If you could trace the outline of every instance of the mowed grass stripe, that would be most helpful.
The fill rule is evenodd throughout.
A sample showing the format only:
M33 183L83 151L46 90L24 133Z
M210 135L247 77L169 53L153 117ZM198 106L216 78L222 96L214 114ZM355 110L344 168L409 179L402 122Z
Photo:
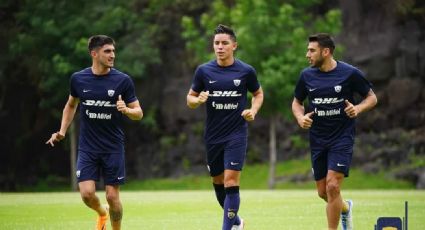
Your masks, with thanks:
M172 229L199 230L214 230L221 229L222 213L215 199L214 191L182 191L154 191L142 192L124 191L121 195L124 207L123 229L167 230ZM96 217L94 213L83 205L78 192L72 193L0 193L0 229L4 230L15 229L37 230L52 229L93 229ZM240 214L247 222L247 230L266 230L270 229L307 230L326 229L325 208L324 202L317 198L316 191L312 190L278 190L274 191L262 190L242 190L241 197L242 201ZM412 190L350 190L343 193L345 198L354 199L354 213L356 230L372 229L378 216L404 216L404 200L409 201L409 230L420 230L424 228L425 222L425 192ZM105 200L103 191L98 193L102 201Z

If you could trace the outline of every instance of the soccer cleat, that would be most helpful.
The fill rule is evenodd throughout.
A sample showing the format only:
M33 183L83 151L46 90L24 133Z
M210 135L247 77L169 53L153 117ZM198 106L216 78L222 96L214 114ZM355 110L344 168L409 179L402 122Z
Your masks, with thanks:
M349 211L345 213L341 213L341 220L342 230L353 230L353 209L353 202L352 200L348 200L346 201L349 207L348 210Z
M240 225L233 225L231 229L232 230L242 230L244 229L244 225L245 225L244 221L241 217L240 220Z
M108 205L104 205L104 207L106 210L107 214L104 216L99 216L97 217L96 230L106 230L107 220L108 222L109 216L109 207Z

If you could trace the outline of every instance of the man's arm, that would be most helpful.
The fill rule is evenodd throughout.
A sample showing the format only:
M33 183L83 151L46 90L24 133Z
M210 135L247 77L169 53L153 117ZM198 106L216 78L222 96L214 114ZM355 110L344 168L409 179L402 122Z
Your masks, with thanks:
M128 104L125 104L125 103L122 99L121 95L119 95L117 103L117 110L119 111L128 117L129 119L134 120L141 120L143 117L143 112L140 105L139 101L137 100Z
M311 126L313 122L312 118L311 118L314 113L314 111L306 114L304 114L305 112L304 106L302 102L296 98L294 96L294 99L292 103L292 110L293 114L297 121L297 122L301 128L305 129L309 129Z
M209 92L207 91L203 91L199 93L194 91L191 89L190 89L187 95L187 106L192 109L194 109L198 107L203 103L204 103L207 101L209 94Z
M377 103L377 98L375 94L371 88L368 93L361 103L354 105L352 103L345 99L346 107L344 110L346 113L350 118L354 118L358 116L361 113L369 110L373 108Z
M69 95L68 101L67 102L63 110L63 111L60 130L59 131L52 134L50 139L45 143L47 144L51 144L49 145L54 146L54 142L58 142L65 138L66 132L74 117L78 106L79 100L79 99Z
M252 121L254 120L256 115L261 107L263 103L264 97L263 91L261 87L258 90L253 93L253 96L251 102L251 107L250 109L246 109L242 112L241 116L243 116L246 121Z

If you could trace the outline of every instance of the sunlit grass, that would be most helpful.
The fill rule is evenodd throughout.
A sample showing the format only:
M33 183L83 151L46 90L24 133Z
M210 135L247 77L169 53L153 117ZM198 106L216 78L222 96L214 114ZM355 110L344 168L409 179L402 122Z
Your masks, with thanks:
M123 190L185 190L212 189L211 179L206 171L201 175L193 175L176 178L170 178L143 180L130 180L123 188ZM278 163L276 170L276 175L280 182L276 184L276 189L315 189L315 184L311 172L310 159L298 159ZM354 168L350 170L350 176L344 180L343 189L412 189L416 187L408 182L394 179L390 177L385 173L369 174L365 173L358 169ZM267 164L258 164L254 165L246 164L242 172L241 181L241 187L244 189L268 189L268 178L269 168ZM302 178L302 181L296 181L292 177Z
M172 229L197 230L214 230L221 229L222 210L217 203L213 191L195 191L162 191L122 192L121 197L124 209L123 229L167 230ZM70 229L89 230L94 229L96 215L83 204L77 192L64 193L0 193L0 229L5 230L50 230L57 229L66 230ZM242 190L240 215L247 221L247 230L267 230L276 229L309 230L326 229L325 203L318 198L314 190ZM356 229L373 229L378 217L383 216L404 216L404 201L409 201L409 230L422 230L425 218L425 192L410 190L349 190L344 192L344 197L354 199L354 217ZM104 192L98 192L99 197L104 201Z

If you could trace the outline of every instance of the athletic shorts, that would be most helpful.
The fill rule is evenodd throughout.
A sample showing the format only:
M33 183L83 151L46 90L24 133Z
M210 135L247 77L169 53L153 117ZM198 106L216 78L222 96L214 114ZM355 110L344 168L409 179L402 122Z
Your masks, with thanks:
M354 143L351 137L342 138L332 144L327 146L311 142L310 143L311 151L311 155L312 169L315 180L317 181L326 177L328 170L332 170L338 172L343 173L345 177L349 177L349 170L352 158L353 152L353 147Z
M206 144L207 156L207 164L209 172L212 177L220 175L226 169L238 171L242 171L246 154L247 148L247 137L240 137L242 138L237 138L227 141L221 143L211 144Z
M77 181L80 182L90 180L99 181L100 175L102 174L104 181L104 185L117 185L124 184L125 180L125 158L123 153L115 153L111 154L99 153L92 153L83 151L79 151L77 161L77 172L76 170Z

